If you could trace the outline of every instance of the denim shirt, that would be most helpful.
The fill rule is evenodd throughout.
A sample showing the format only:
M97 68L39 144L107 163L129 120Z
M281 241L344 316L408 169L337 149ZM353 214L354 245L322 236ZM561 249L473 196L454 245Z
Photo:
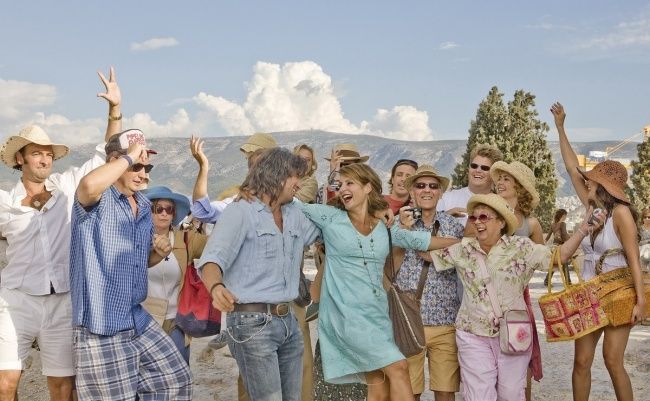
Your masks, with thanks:
M460 301L457 295L457 288L458 282L455 270L437 271L432 264L429 269L423 292L421 303L421 315L424 325L430 326L453 325L460 306ZM402 290L416 290L419 282L424 262L415 250L406 249L403 261L394 283ZM438 211L434 220L439 222L438 236L459 238L463 237L464 227L453 217L446 212ZM433 227L425 227L423 221L418 219L412 229L416 231L432 231Z
M196 265L200 272L207 262L216 263L222 269L224 285L237 297L237 303L275 303L288 302L298 297L299 276L304 246L311 244L320 233L316 226L304 216L299 207L290 203L282 206L283 229L282 233L275 223L271 210L267 205L256 199L250 202L243 200L234 202L227 206L217 221L216 225L205 247L201 259Z
M127 197L112 186L102 194L99 203L85 209L76 198L73 206L71 247L70 256L71 293L73 314L73 326L82 326L94 334L110 336L124 330L133 329L140 335L152 318L141 306L147 295L147 273L149 254L152 246L153 226L151 215L151 202L137 191L134 195L137 205L137 216L134 217Z

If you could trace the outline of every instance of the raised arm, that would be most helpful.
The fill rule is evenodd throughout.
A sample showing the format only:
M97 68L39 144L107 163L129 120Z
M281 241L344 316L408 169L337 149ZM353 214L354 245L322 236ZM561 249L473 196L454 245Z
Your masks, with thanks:
M108 116L108 122L104 140L106 143L111 136L122 131L121 95L120 89L116 81L114 67L110 67L109 76L108 81L101 71L98 72L99 77L104 86L106 91L98 94L96 96L106 99L109 105Z
M561 154L567 171L571 179L574 188L583 205L588 206L588 190L585 182L582 176L577 169L579 165L577 156L571 145L565 132L564 123L566 114L562 105L558 101L552 105L550 110L554 117L555 124L558 131Z
M190 150L192 155L199 165L199 169L193 191L193 200L196 201L207 196L208 196L207 182L208 180L209 163L208 159L204 153L203 150L204 141L198 137L192 135L190 139Z

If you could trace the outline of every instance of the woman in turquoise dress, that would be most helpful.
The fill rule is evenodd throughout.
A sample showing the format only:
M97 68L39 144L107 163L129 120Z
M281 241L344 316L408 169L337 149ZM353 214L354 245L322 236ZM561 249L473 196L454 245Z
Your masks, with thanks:
M326 266L320 296L318 333L325 380L334 384L355 383L368 383L368 400L382 399L413 400L407 363L394 341L391 321L388 312L387 295L383 286L383 267L389 251L388 232L385 225L375 216L389 207L382 196L381 181L374 171L365 164L351 164L340 169L341 186L333 205L302 204L303 212L321 229L326 249ZM394 226L390 228L394 246L424 250L438 249L459 242L454 239L431 237L430 233L404 230Z

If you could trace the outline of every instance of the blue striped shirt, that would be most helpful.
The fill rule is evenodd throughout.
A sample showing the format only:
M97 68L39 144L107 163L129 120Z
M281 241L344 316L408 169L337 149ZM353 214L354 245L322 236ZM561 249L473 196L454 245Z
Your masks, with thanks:
M291 203L282 206L283 229L281 233L275 222L270 208L256 199L251 202L242 200L229 204L220 216L203 252L201 259L196 265L199 269L208 262L219 264L223 272L223 282L236 297L238 303L277 303L290 301L298 297L299 275L305 245L311 244L320 233L316 226L307 219L299 207Z
M110 336L124 330L133 329L140 335L152 318L139 304L147 297L147 272L149 255L152 244L153 228L150 202L140 193L135 193L138 212L135 218L127 197L112 186L103 193L99 202L85 209L75 198L72 214L72 233L70 258L71 292L73 315L73 325L84 327L94 334Z

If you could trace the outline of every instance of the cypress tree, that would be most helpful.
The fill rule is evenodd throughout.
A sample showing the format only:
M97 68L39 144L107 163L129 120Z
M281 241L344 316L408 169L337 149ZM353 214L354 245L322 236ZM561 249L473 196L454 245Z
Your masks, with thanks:
M640 211L645 208L650 206L650 127L650 126L645 128L644 141L637 145L637 150L638 158L631 163L633 170L631 178L633 186L633 190L629 192L632 204Z

